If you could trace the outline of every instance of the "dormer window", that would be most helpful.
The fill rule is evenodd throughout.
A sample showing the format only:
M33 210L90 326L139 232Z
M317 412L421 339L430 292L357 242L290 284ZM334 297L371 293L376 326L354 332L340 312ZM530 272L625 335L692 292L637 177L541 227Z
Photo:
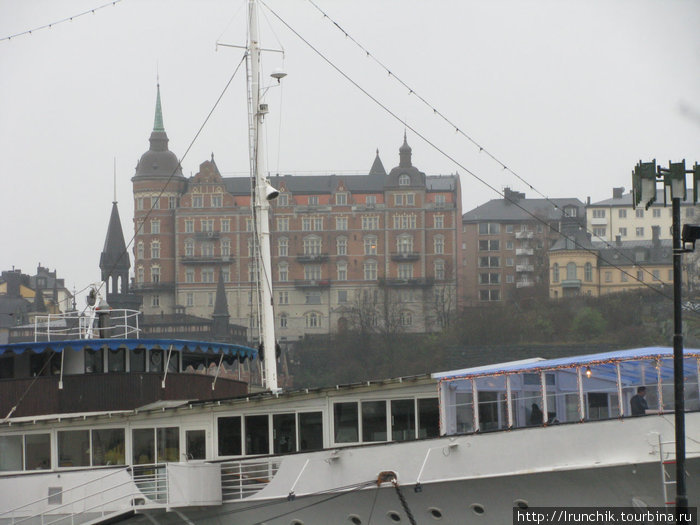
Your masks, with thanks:
M410 185L410 176L406 174L402 174L401 176L400 174L398 181L400 186L406 186Z

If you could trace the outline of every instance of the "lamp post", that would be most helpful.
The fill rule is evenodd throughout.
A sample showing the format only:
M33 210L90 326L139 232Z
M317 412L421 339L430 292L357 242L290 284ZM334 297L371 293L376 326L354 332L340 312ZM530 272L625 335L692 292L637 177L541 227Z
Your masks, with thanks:
M693 174L694 185L693 192L693 202L697 204L700 185L700 166L696 163L692 170L685 170L685 160L678 163L669 163L669 168L656 167L656 160L646 163L638 162L633 172L633 208L643 204L646 209L655 202L657 178L664 180L664 204L669 191L672 203L673 274L674 330L673 342L674 356L674 402L676 469L676 515L678 521L680 513L689 508L685 478L685 441L683 344L681 299L682 291L682 277L681 254L694 251L694 242L700 235L700 226L685 225L681 236L680 218L681 199L686 199L686 174ZM692 243L692 248L686 249L686 243Z

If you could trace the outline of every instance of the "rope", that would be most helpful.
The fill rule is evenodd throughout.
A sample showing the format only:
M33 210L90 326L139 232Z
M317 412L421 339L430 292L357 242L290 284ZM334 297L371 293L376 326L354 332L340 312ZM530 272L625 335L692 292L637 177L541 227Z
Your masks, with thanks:
M403 494L402 493L396 478L393 478L392 482L398 497L411 525L417 525L416 521L411 511Z

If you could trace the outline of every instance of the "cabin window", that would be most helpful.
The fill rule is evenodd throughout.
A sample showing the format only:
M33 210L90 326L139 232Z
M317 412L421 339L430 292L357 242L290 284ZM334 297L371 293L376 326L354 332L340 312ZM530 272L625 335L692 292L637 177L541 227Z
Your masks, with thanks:
M12 435L10 436L0 436L0 471L18 471L23 469L24 458L23 449L23 435Z
M86 374L93 373L102 373L104 364L103 361L103 349L94 350L92 349L86 349L84 352L84 369Z
M158 462L176 462L180 460L179 447L179 427L168 427L166 428L160 428L156 429L157 449Z
M358 412L358 406L356 402L334 403L334 441L337 443L353 443L359 441Z
M179 445L179 427L160 427L162 428L133 429L132 434L133 464L151 464L156 462L176 462L180 460Z
M265 454L269 454L269 423L267 415L256 415L252 416L245 416L245 455Z
M137 348L131 351L129 356L130 366L130 372L145 372L146 368L146 359L145 361L146 354L145 350Z
M437 398L424 398L417 400L418 410L418 438L430 438L439 436L439 406Z
M415 439L415 403L413 399L406 399L402 400L391 400L391 414L392 440L397 441L402 441Z
M25 435L25 444L24 448L25 454L25 470L43 470L51 468L51 457L50 434L31 434Z
M386 401L370 401L361 403L362 411L362 442L368 442L387 441L387 416Z
M123 347L115 350L110 349L108 352L108 368L109 372L124 372L126 369L126 351Z
M92 441L91 445L92 455L92 464L95 466L112 465L121 465L125 464L125 430L121 428L115 428L113 429L99 429L91 431Z
M322 414L321 412L298 413L299 425L299 450L304 451L319 450L323 448L323 437Z
M69 467L90 466L90 439L88 430L78 430L74 431L60 431L57 433L58 449L58 467Z
M149 358L149 372L163 372L163 354L164 354L163 350L151 350Z
M12 355L0 357L0 379L14 378L14 356Z
M151 464L155 463L155 454L154 429L134 429L132 432L132 439L133 461L134 464Z
M185 433L186 459L189 460L201 460L206 459L206 430L187 430Z
M296 417L294 413L289 413L285 414L273 414L273 453L278 454L283 453L296 452Z
M235 416L233 417L223 417L218 419L218 456L234 456L241 455L242 447L241 416Z

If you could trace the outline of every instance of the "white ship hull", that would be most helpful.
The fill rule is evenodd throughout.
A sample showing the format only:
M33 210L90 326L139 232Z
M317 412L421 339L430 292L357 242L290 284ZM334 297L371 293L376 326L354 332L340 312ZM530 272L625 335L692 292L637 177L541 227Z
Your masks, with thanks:
M56 472L8 477L0 480L0 504L5 508L46 496L49 487L81 487L83 498L75 496L76 504L36 517L38 509L24 508L24 516L4 517L0 523L84 523L113 516L137 522L215 524L302 524L409 523L406 511L392 483L372 484L384 470L394 472L408 508L418 523L463 523L467 520L487 524L511 523L513 506L664 507L663 460L673 460L673 446L662 444L674 440L673 414L642 417L446 437L407 442L328 449L316 452L253 458L239 464L278 464L277 471L250 495L240 500L234 491L201 485L201 464L219 474L232 462L175 464L184 467L163 480L161 498L150 497L146 485L134 483L127 469ZM687 413L687 488L691 507L700 505L700 413ZM674 477L674 465L664 465L670 480ZM668 486L667 499L675 496L673 485ZM88 510L93 504L100 513Z

